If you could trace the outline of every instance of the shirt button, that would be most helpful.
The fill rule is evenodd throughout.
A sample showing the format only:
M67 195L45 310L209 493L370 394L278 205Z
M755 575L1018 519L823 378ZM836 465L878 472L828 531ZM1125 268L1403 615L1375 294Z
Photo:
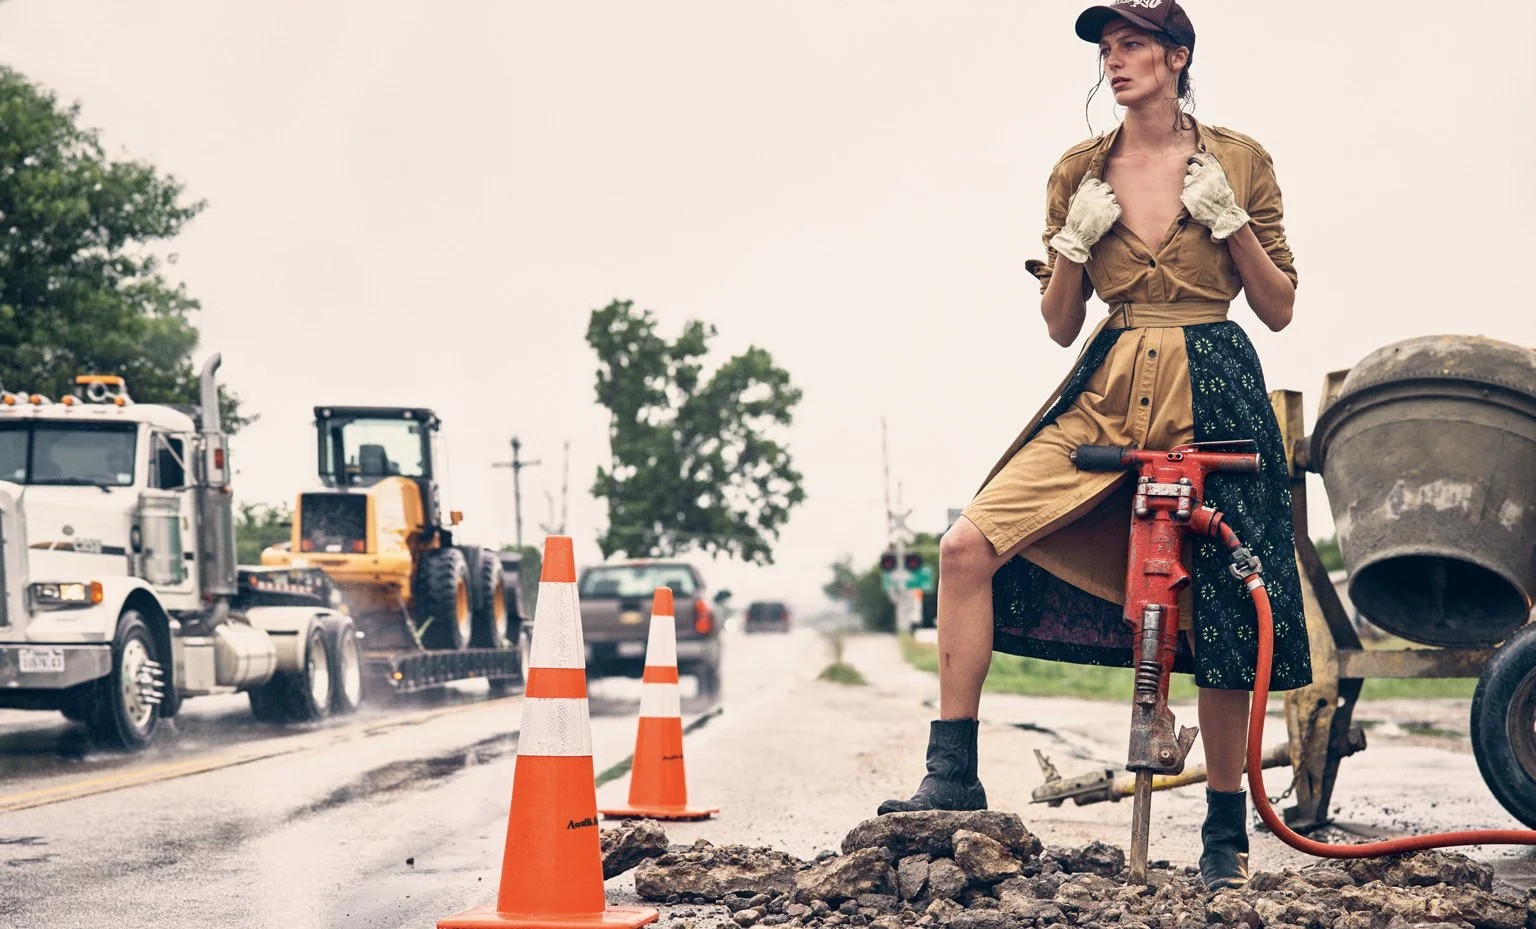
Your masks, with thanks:
M1149 349L1147 353L1148 358L1153 359L1157 358L1157 351L1154 349Z
M1177 220L1177 225L1181 227L1186 226L1188 219L1187 217L1182 217Z
M1148 259L1148 267L1154 268L1158 265L1155 259Z
M1142 396L1139 401L1140 405L1145 406L1149 405L1150 401L1148 397Z

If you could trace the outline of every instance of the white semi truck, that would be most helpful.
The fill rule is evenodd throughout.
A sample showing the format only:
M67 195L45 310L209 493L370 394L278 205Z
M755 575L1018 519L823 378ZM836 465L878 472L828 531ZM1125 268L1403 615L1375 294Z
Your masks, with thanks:
M150 743L159 719L173 717L186 697L247 691L255 715L272 722L310 720L355 710L363 698L362 653L354 625L324 574L318 570L237 568L227 442L220 423L216 376L221 356L213 355L201 369L201 408L132 403L121 377L81 376L78 394L52 400L35 394L0 392L0 707L59 711L89 726L97 742L135 750Z

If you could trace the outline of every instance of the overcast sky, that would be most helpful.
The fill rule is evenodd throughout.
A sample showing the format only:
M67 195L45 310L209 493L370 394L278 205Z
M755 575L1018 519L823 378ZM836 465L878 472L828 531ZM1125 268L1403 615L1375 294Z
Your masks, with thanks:
M1048 342L1024 259L1042 255L1044 180L1059 154L1087 134L1082 102L1095 76L1095 51L1070 31L1082 4L1055 0L654 0L402 3L397 0L276 0L248 5L187 0L5 0L0 3L0 59L73 101L114 152L151 160L210 205L176 242L173 272L202 301L203 348L224 353L226 381L262 419L237 438L238 496L245 501L288 501L313 475L311 408L318 403L422 404L439 410L453 467L446 500L469 515L468 537L494 543L512 538L510 472L492 469L515 431L543 465L524 472L525 536L539 538L546 490L558 496L560 443L571 441L570 530L587 562L605 511L585 493L607 452L605 415L593 402L595 359L582 338L589 310L621 297L655 309L670 335L689 317L718 325L717 352L767 348L806 392L789 439L809 495L784 534L774 568L703 562L714 585L815 605L828 563L845 552L872 560L884 544L879 418L890 420L892 464L917 528L940 530L1075 357ZM1270 335L1240 303L1233 312L1258 344L1270 386L1304 390L1310 417L1323 376L1400 337L1456 331L1536 346L1530 275L1535 249L1530 121L1536 3L1480 0L1462 23L1443 2L1193 1L1197 116L1256 136L1274 155L1301 279L1294 325ZM1095 131L1114 125L1105 105L1093 111Z

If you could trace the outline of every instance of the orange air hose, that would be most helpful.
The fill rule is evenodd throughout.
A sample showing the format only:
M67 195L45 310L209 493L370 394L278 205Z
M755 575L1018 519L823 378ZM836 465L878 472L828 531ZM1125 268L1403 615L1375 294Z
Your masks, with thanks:
M1268 798L1263 781L1263 733L1273 656L1273 620L1268 596L1259 573L1253 572L1242 579L1250 590L1258 615L1258 651L1255 683L1250 711L1247 756L1248 780L1255 807L1264 823L1285 843L1302 852L1326 858L1352 859L1393 855L1428 849L1480 845L1536 845L1536 830L1505 829L1474 830L1442 833L1347 845L1318 842L1299 835L1287 826L1273 808Z

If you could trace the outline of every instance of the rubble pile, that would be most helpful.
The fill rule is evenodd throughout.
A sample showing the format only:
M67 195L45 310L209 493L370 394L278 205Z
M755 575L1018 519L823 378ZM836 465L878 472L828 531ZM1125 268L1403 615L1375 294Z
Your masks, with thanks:
M839 853L826 852L807 862L772 849L713 845L705 840L655 853L662 846L652 834L645 840L648 854L635 871L636 890L646 900L670 904L721 904L725 907L664 913L663 929L743 929L760 926L814 929L1021 929L1073 925L1085 929L1203 929L1213 925L1254 929L1404 929L1431 926L1460 929L1536 929L1536 895L1494 885L1492 870L1459 854L1425 852L1388 859L1317 863L1297 871L1257 872L1247 890L1208 893L1192 868L1171 869L1155 861L1146 886L1128 884L1123 850L1098 842L1079 848L1045 847L1016 814L983 811L897 813L864 822L847 835Z

